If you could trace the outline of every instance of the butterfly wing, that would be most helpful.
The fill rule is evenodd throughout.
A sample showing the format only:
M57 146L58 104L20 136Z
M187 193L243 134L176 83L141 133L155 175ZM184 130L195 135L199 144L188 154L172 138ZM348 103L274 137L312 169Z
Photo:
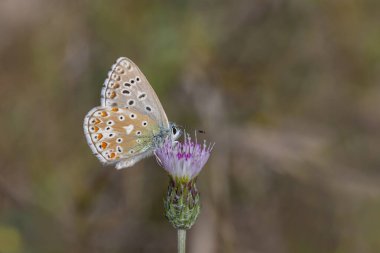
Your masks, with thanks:
M108 78L105 80L101 94L101 105L105 107L110 106L124 108L133 108L143 114L147 114L155 120L157 121L158 125L164 128L169 128L169 123L167 117L159 100L156 94L146 78L137 66L136 64L126 57L120 57L112 67L108 74Z
M93 152L98 158L102 162L106 164L115 164L118 169L132 166L135 163L145 157L151 155L155 147L154 138L157 134L168 133L169 123L167 117L157 96L144 75L136 65L132 61L124 57L120 57L112 67L108 74L108 78L105 80L101 94L101 106L93 109L86 116L84 122L84 131L88 142Z
M103 107L101 106L92 109L86 116L84 120L84 130L87 141L92 151L103 164L115 164L118 169L131 166L143 158L152 154L154 147L152 142L153 136L159 133L161 129L156 120L150 114L143 114L134 108Z

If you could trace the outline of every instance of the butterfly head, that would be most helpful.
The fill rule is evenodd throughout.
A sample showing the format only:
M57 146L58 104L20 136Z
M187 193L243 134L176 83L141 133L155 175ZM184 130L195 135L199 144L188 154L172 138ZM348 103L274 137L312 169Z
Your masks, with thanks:
M170 122L169 125L171 133L172 134L170 134L173 141L177 140L182 134L183 131L182 130L179 126L172 122Z

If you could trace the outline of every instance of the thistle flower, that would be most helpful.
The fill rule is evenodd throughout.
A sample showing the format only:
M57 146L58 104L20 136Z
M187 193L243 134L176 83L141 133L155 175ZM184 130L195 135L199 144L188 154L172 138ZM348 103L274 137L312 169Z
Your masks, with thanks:
M184 252L186 234L186 230L191 228L198 216L200 211L200 195L196 186L196 180L198 175L206 163L211 153L213 146L206 144L205 140L203 144L198 144L197 141L193 142L189 135L185 135L183 143L178 142L174 143L169 139L165 140L162 146L155 151L155 155L159 164L169 173L170 181L167 194L164 200L165 216L169 221L178 231L178 246L179 252Z
M200 172L206 163L210 155L213 146L206 144L206 140L202 145L192 141L190 135L185 135L184 139L184 143L176 142L178 143L173 144L171 140L167 139L162 146L155 151L155 153L158 163L167 171L174 181L178 181L189 182L197 177Z

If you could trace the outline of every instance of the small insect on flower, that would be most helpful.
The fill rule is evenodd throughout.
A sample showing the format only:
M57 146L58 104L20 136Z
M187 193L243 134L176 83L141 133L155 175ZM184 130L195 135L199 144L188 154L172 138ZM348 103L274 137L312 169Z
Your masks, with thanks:
M170 139L165 140L162 146L155 150L155 154L157 161L169 174L175 181L179 180L181 181L188 182L196 178L208 160L214 145L208 144L204 140L203 144L198 144L196 139L193 143L189 134L184 134L184 143L177 142L173 143Z
M164 200L165 216L174 227L179 230L185 230L190 229L195 222L200 212L200 195L196 186L196 178L208 160L212 151L213 145L207 144L205 140L202 144L198 144L197 141L193 142L190 137L191 136L185 134L183 143L178 142L174 143L169 139L165 140L161 146L155 150L155 155L159 164L170 174L170 181L167 194Z

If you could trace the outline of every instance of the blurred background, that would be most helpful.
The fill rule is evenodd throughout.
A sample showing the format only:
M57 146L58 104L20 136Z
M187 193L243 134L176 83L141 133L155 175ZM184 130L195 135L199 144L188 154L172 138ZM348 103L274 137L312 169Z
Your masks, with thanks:
M119 56L128 56L141 68L157 93L170 119L186 127L189 132L199 128L207 132L200 137L216 143L211 159L199 176L198 186L202 195L202 209L199 219L188 235L188 253L234 252L275 253L380 253L380 84L380 0L311 1L293 0L188 1L116 0L111 1L1 0L0 5L0 131L0 253L61 253L176 252L176 232L163 217L163 200L169 178L151 157L131 168L120 171L102 166L92 154L85 140L82 127L83 118L91 108L100 104L100 89L109 69Z

